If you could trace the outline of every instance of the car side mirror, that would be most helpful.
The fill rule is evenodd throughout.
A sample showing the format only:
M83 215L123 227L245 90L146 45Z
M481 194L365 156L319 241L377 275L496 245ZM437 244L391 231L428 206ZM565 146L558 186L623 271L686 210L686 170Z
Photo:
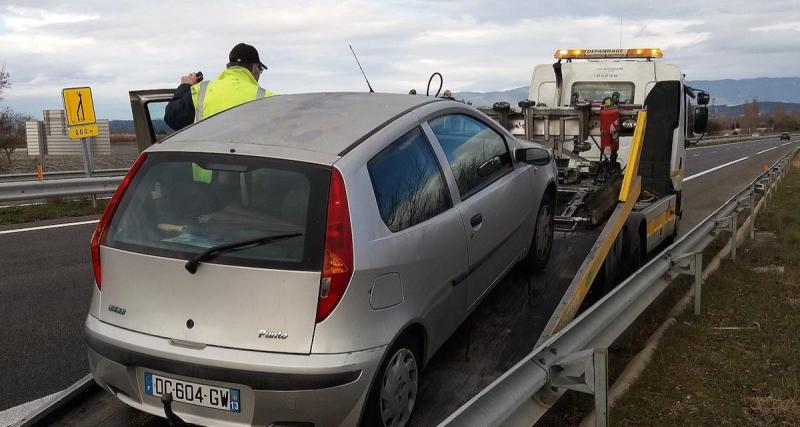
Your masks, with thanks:
M526 163L537 166L544 166L550 164L551 157L548 150L541 148L525 148L515 150L515 157L517 161Z
M693 132L696 134L702 134L706 133L708 124L709 113L708 112L708 108L704 106L696 106L694 112L694 117Z

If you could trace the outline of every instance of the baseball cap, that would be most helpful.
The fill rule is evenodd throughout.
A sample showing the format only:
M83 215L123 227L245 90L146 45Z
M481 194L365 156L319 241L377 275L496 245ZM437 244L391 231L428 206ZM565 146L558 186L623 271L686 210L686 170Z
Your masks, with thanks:
M229 65L237 65L258 64L261 68L266 70L268 67L261 62L259 56L258 52L255 47L244 43L240 43L234 46L229 55Z

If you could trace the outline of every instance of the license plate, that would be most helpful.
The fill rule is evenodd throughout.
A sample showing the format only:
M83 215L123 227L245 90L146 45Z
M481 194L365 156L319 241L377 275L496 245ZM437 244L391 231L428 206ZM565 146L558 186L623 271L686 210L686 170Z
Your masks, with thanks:
M164 394L171 393L174 401L231 412L240 412L240 389L226 388L168 378L147 372L144 372L144 390L146 395L159 398Z

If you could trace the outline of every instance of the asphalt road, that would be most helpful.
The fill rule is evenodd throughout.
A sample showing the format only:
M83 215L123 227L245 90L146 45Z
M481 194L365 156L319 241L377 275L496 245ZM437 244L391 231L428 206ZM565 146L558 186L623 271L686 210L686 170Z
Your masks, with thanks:
M91 293L92 275L88 245L93 223L57 228L9 233L0 228L0 333L0 411L64 389L88 372L82 328ZM547 271L531 279L515 270L490 294L473 315L451 338L433 359L424 372L412 425L432 425L441 420L530 351L571 277L566 273L576 269L591 244L591 240L572 239L563 235L554 246L554 256ZM765 165L772 163L797 144L771 139L765 140L690 149L687 156L687 181L684 185L685 214L681 226L682 233L690 229L759 174ZM93 411L84 411L84 417L93 413L93 418L74 419L75 424L129 425L134 419L136 425L160 425L160 420L144 417L113 399L98 395ZM68 220L73 223L87 218ZM33 225L13 226L17 229Z

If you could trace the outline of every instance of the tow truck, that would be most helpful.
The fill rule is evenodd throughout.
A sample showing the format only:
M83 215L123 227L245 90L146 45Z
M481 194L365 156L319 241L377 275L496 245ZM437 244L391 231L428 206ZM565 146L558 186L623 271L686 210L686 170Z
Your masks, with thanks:
M658 48L636 49L559 49L554 52L556 63L537 65L533 70L528 98L520 102L517 110L504 101L482 110L519 138L544 144L552 149L559 173L556 228L567 239L597 238L541 337L540 342L556 332L573 318L591 290L600 296L641 266L648 254L677 236L683 207L681 193L685 169L686 147L706 133L709 93L687 86L680 67L662 62L663 52Z

